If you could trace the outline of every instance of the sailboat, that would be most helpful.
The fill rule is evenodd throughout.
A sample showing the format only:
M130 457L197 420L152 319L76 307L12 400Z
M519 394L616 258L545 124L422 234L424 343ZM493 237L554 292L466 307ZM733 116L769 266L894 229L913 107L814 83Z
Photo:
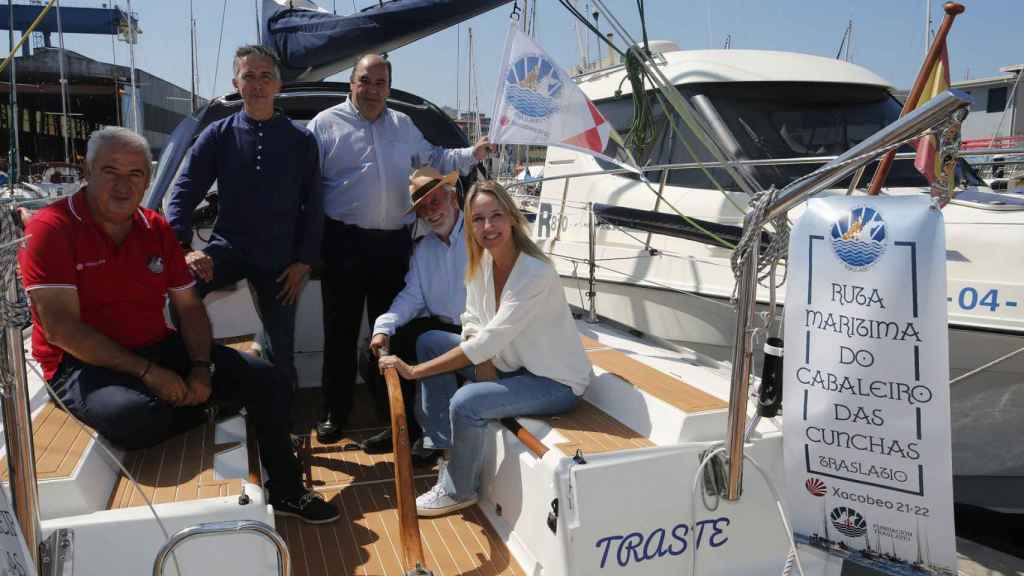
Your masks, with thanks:
M793 546L778 517L777 487L782 485L782 431L768 419L745 431L743 418L734 432L747 440L744 452L762 465L743 474L741 497L728 501L713 486L695 481L715 460L704 455L725 440L730 382L729 372L696 352L672 350L656 338L639 336L611 323L591 324L581 319L576 325L597 373L577 411L551 418L522 418L490 425L485 450L480 504L454 516L419 521L425 565L437 574L462 573L581 575L602 571L638 575L674 573L696 565L698 574L778 574ZM275 517L261 487L262 477L243 415L215 421L147 450L108 454L100 440L49 402L37 367L32 361L15 381L33 415L41 538L81 575L171 573L176 562L184 574L280 574L287 563L295 574L406 574L405 533L399 529L391 455L371 456L336 445L318 445L313 436L301 451L309 484L342 510L342 521L315 527ZM315 367L321 350L319 281L313 278L300 297L297 324L300 380L307 388L319 385ZM258 322L250 305L222 305L234 296L216 293L208 305L216 336L243 348L248 340L232 330L253 330ZM344 85L327 85L314 92L307 83L285 90L276 104L297 119L346 97ZM836 550L803 549L799 557L806 574L839 575L849 551L841 546ZM240 108L237 95L215 100L177 133L184 143L204 123ZM421 99L395 91L392 105L412 111L422 127L428 117L454 124ZM936 107L934 113L890 125L877 137L880 144L897 131L940 121L946 113ZM159 177L144 201L159 209L166 191ZM428 486L437 470L415 469L411 481L421 490ZM175 152L169 145L160 169L175 173L181 164L167 165ZM347 441L358 440L376 430L349 430ZM965 106L967 102L950 95L941 106ZM811 194L813 186L797 187L785 194ZM854 169L835 161L827 170ZM444 132L429 135L444 141Z
M887 80L854 63L804 54L753 50L682 50L671 41L650 41L653 62L699 113L703 131L714 135L734 159L722 164L702 145L693 127L672 128L652 89L648 93L653 138L636 160L646 167L647 183L609 163L566 149L548 148L541 191L537 235L557 262L569 301L607 318L704 353L720 361L730 360L735 314L729 303L735 288L731 251L751 198L736 178L753 179L761 189L781 188L803 176L897 118L900 107ZM1024 254L1015 248L1024 229L1024 199L993 193L962 160L958 163L959 193L944 210L948 251L948 297L952 387L954 467L958 501L1003 510L1024 510L1024 496L1013 487L1024 481L1024 448L1001 440L1015 437L1024 406L1019 390L1024 372L1024 301ZM632 90L624 64L576 76L575 81L616 129L626 134L633 120ZM906 150L897 156L884 193L892 195L928 194L931 187L913 167L913 153ZM822 195L850 194L851 178ZM758 300L767 302L770 288L764 282ZM596 225L588 224L593 211Z
M404 467L390 455L374 456L305 438L300 452L308 484L337 506L344 518L334 524L314 527L275 517L262 488L262 475L244 416L208 420L207 424L149 450L108 453L101 439L49 403L38 367L17 356L25 335L18 326L8 326L15 388L3 407L34 417L35 455L10 466L20 506L30 499L37 475L39 509L19 515L33 551L37 536L44 541L52 573L99 574L418 574L416 563L436 574L486 573L579 576L605 572L634 575L677 573L724 575L777 574L791 556L805 574L839 576L844 561L808 547L796 555L776 487L782 485L782 431L770 420L747 421L747 389L731 393L731 370L692 350L677 350L658 338L638 334L611 323L590 324L581 318L576 325L596 373L579 409L554 418L520 418L488 425L480 503L457 515L415 522L422 544L422 562L410 562L409 537L394 507L401 500L394 470ZM238 94L214 100L176 128L143 203L159 211L194 137L210 122L242 109ZM842 159L828 163L822 170L838 176L857 168L848 158L880 153L887 143L945 122L949 114L968 105L964 98L948 93L914 116L888 125ZM313 276L297 303L297 365L303 389L316 389L322 349L320 282ZM206 301L216 338L244 349L258 322L245 289L214 294ZM467 145L465 135L433 103L395 89L388 104L409 114L430 140L446 146ZM286 86L275 104L299 122L349 97L345 83L299 83ZM724 464L711 455L727 440L760 465L742 470L743 458L734 458L725 495L715 483L698 480L725 474ZM782 191L781 198L797 201L819 191L807 181ZM404 478L424 490L438 471L422 467ZM28 429L15 413L7 423L6 436L25 441ZM8 457L33 454L29 444L19 442ZM347 442L367 436L377 430L349 429ZM729 418L730 400L737 418Z

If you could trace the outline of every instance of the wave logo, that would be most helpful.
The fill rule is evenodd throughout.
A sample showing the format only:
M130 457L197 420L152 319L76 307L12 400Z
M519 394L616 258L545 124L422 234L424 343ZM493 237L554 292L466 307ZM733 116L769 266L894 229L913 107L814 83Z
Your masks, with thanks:
M558 110L558 98L562 91L564 82L557 67L545 57L538 55L528 55L517 60L511 65L505 78L506 88L506 99L513 108L527 117L539 119L549 116Z
M852 270L864 270L875 264L886 248L887 226L881 215L872 208L864 206L856 208L834 222L831 228L831 243L836 256Z
M858 537L864 535L867 530L867 524L863 516L852 508L843 506L834 508L830 515L830 519L834 527L842 534L849 537Z
M808 478L805 483L805 489L812 495L816 497L823 497L826 493L826 486L824 482L817 478Z

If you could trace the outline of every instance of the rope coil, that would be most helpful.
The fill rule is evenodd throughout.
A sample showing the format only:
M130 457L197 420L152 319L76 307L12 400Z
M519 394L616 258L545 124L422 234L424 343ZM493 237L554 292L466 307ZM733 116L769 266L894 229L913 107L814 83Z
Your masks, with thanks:
M17 268L17 257L18 251L24 243L24 238L15 220L18 216L16 211L8 210L7 217L0 217L0 286L5 287L0 294L0 322L4 328L16 327L20 329L29 325L30 317L27 297L20 280ZM0 386L9 391L14 385L14 372L8 347L7 339L0 340ZM7 289L13 284L14 300L11 299L11 290Z

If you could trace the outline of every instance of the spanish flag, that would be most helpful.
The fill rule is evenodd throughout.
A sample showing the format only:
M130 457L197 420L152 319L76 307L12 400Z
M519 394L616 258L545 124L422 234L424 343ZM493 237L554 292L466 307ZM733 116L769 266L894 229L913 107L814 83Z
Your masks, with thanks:
M934 184L936 180L942 178L942 170L941 159L938 153L938 143L934 134L919 138L916 149L915 166L927 179L930 184ZM924 88L914 108L919 107L926 102L949 88L950 82L947 47L943 40L940 56L931 70Z

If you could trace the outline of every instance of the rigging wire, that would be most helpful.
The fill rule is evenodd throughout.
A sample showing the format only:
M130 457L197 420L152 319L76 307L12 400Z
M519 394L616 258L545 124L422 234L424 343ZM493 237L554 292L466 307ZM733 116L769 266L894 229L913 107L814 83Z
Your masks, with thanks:
M217 83L219 71L219 63L221 55L222 44L224 36L224 27L227 3L227 0L224 0L222 8L222 12L220 24L220 29L217 52L213 84L211 87L211 94L210 98L211 100L216 97Z
M597 28L574 6L567 0L558 0L561 5L565 8L578 20L594 33L600 41L602 41L608 45L610 49L617 53L621 57L625 58L625 52L615 46L611 40L603 36Z
M649 56L650 54L649 45L646 27L645 9L644 0L637 0L637 6L641 27L644 50Z

